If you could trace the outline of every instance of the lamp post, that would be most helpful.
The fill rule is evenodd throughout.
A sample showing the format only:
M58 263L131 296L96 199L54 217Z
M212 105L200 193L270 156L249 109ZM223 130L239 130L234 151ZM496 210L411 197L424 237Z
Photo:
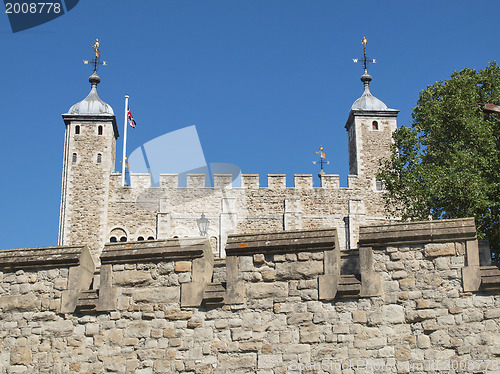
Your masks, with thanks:
M196 220L198 227L200 235L201 236L207 236L207 233L209 225L209 220L205 217L204 213L202 213L200 218Z

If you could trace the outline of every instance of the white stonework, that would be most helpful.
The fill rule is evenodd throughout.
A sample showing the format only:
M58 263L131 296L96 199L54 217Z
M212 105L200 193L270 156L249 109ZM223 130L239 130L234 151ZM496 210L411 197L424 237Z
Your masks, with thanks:
M345 128L348 132L350 173L347 187L340 187L338 175L321 174L321 187L313 187L313 175L294 175L294 187L286 187L286 175L268 174L266 188L256 174L242 174L240 187L232 186L230 175L214 175L213 187L205 187L204 175L187 175L187 187L178 187L178 174L164 174L160 176L159 187L152 187L150 174L130 174L130 186L121 187L121 173L114 173L116 138L118 134L112 109L98 98L95 88L86 100L108 112L100 115L79 112L63 115L66 125L59 245L88 244L96 260L106 242L125 240L130 241L199 236L199 231L196 222L203 212L210 222L208 234L216 244L216 252L223 257L225 244L228 234L254 233L302 229L337 228L341 249L357 248L358 226L387 221L382 195L376 188L376 176L381 159L389 157L392 133L396 128L398 110L388 109L383 103L375 110L360 99L350 112ZM75 134L75 126L80 126L80 134ZM77 154L77 162L73 163L73 153ZM99 126L104 128L101 136L98 131ZM101 153L101 164L95 162ZM372 101L377 99L370 95ZM365 97L367 88L365 81Z

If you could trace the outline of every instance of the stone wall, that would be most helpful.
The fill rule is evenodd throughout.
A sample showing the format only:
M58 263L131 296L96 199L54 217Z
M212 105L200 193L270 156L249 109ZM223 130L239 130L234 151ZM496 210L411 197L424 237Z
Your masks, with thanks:
M177 187L178 176L170 174L160 175L160 187L149 187L149 174L132 175L131 186L121 187L121 174L112 174L110 182L109 202L107 224L109 242L113 230L118 228L127 232L128 241L136 241L145 228L154 231L156 239L178 238L195 236L199 234L196 221L203 213L210 221L208 236L216 238L218 245L218 253L224 257L227 236L234 234L257 233L286 230L315 229L335 227L338 233L340 249L357 248L359 226L389 221L384 210L382 193L373 191L373 181L361 183L359 178L350 178L348 188L340 188L337 175L322 175L322 187L313 187L312 175L295 175L294 180L295 187L286 187L286 177L282 175L268 175L267 187L259 187L259 175L242 175L242 187L233 186L227 175L215 175L214 187L204 187L204 181L198 181L197 187ZM196 177L203 177L203 175L188 175L188 180L196 181Z
M101 256L101 267L90 283L88 275L93 270L88 249L67 247L44 248L35 250L13 250L0 252L0 373L126 372L131 373L189 372L194 373L338 373L403 372L465 372L494 373L499 371L500 341L500 287L490 282L486 290L479 265L474 223L472 219L367 227L360 229L360 248L350 257L340 253L335 229L232 236L228 238L225 282L214 284L217 268L206 240L197 239L108 244ZM490 278L500 269L488 267ZM356 266L344 266L354 259Z

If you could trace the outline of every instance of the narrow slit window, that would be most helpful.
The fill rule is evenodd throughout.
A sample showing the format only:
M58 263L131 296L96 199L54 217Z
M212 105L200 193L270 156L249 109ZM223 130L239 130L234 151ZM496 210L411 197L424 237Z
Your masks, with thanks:
M376 191L383 191L385 190L385 186L383 181L377 180L376 183Z
M77 154L75 153L73 153L72 158L72 162L75 163L77 162Z
M102 126L98 126L98 135L103 135L103 127Z
M80 134L80 127L81 126L77 125L75 127L75 134L78 134L76 135Z
M102 154L98 153L97 156L97 162L98 164L102 162Z

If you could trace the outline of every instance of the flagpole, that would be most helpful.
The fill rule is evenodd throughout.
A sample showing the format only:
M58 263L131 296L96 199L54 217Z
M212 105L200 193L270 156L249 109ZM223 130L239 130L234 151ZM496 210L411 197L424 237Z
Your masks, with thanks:
M123 149L122 170L122 187L125 187L125 183L126 163L126 151L127 131L127 122L128 102L129 97L127 93L125 96L125 103L124 124L124 128Z

